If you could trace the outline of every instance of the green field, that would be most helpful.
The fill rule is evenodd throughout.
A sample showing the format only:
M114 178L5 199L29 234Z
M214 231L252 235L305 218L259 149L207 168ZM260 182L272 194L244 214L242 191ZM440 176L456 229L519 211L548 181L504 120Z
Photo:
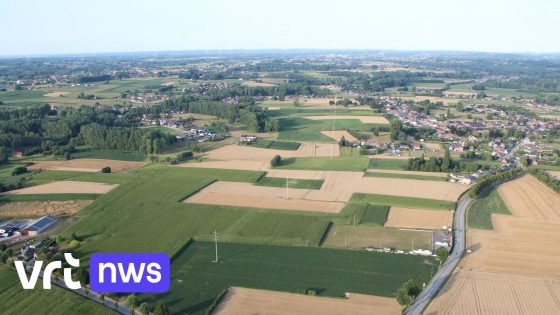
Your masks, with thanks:
M102 314L119 314L100 304L84 298L79 295L63 289L55 285L53 285L51 290L36 289L34 290L24 290L21 286L16 271L0 265L0 302L2 314ZM42 285L42 280L38 281L37 286Z
M333 222L337 224L345 224L358 225L358 224L370 226L378 226L382 227L384 225L387 218L390 207L386 205L377 205L365 203L350 202L345 205L346 206L342 209L340 217L333 218Z
M284 187L288 186L289 188L308 189L313 189L317 190L320 189L324 181L322 180L295 179L291 179L272 177L262 177L254 184L259 186L280 187Z
M419 180L440 181L447 181L447 177L433 176L428 176L413 174L407 174L376 172L366 172L364 176L369 177L376 177L391 178L408 179Z
M279 166L273 168L285 169L306 170L342 171L353 171L360 172L365 170L367 166L368 160L368 156L341 156L339 157L314 157L292 158L286 158L282 160Z
M65 193L63 194L33 194L25 195L27 194L17 195L0 195L0 202L5 202L38 201L56 201L79 200L93 200L101 196L97 194L77 194Z
M432 250L432 231L427 231L413 230L379 227L373 227L362 225L352 226L354 225L334 225L330 230L321 247L346 248L358 249L367 247L384 248L393 248L398 250L409 251L413 249L421 249Z
M252 143L251 146L263 148L267 148L279 150L297 150L301 144L297 142L284 141L280 141L265 139L258 139L258 140Z
M420 208L424 208L438 210L454 210L456 203L448 201L430 199L410 197L396 196L372 194L354 193L349 201L354 202L359 202L382 205L386 205L398 207Z
M170 292L161 296L155 296L155 299L163 298L173 314L202 314L209 308L216 297L229 286L237 286L291 292L304 292L308 289L314 289L320 296L330 296L343 297L346 292L350 292L388 296L392 296L394 290L409 278L413 278L419 283L427 282L435 265L434 259L426 257L319 248L249 245L218 243L220 263L211 263L214 258L214 244L210 242L199 242L195 241L174 258L172 264L172 284Z
M334 140L322 134L321 131L325 131L332 130L332 126L326 125L324 122L306 119L298 117L291 117L287 118L279 118L281 129L278 136L278 140L301 141L332 142L334 142Z
M388 159L376 158L374 157L369 160L368 168L388 170L407 170L408 168L408 160L406 159Z
M79 150L71 154L73 159L78 158L103 159L107 159L127 161L144 161L145 157L143 154L134 152L122 152L111 150L98 150L92 149L85 147L80 148L76 148Z
M276 211L264 209L249 209L237 207L188 204L179 202L216 180L221 180L254 183L262 176L263 172L247 171L199 169L189 169L160 166L153 166L129 172L124 176L118 176L126 173L108 174L96 174L97 176L78 176L80 180L106 181L110 182L121 181L121 185L110 192L97 198L96 202L83 209L79 214L80 220L68 229L65 234L75 233L86 238L78 253L84 256L97 251L161 251L173 255L191 238L204 240L211 238L211 232L217 230L220 234L221 239L235 242L317 246L330 221L329 215L311 213L311 214L288 211ZM157 235L157 237L145 237L150 235Z
M491 218L491 213L511 215L512 214L496 189L495 189L485 191L477 200L475 200L468 210L467 215L467 223L470 228L483 229L493 229L493 226Z

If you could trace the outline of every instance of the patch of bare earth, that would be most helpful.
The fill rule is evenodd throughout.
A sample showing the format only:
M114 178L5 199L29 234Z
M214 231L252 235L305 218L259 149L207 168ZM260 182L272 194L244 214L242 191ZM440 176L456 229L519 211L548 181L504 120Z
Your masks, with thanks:
M560 248L560 196L531 175L526 175L518 179L505 183L498 188L499 193L511 211L513 215L492 215L494 230L482 230L470 229L467 235L467 243L470 253L461 262L458 269L428 309L427 314L560 314Z
M322 131L321 133L328 137L332 138L333 140L338 141L343 137L347 140L352 142L357 141L359 140L356 138L348 132L346 131Z
M400 314L400 307L395 299L390 298L357 294L349 294L346 299L311 296L282 292L242 288L236 287L231 287L213 313L213 314L224 315L269 314L291 314L295 315L312 314L320 315L327 314L353 314L357 315L364 314Z
M62 92L54 91L56 92L51 92L43 95L43 96L48 97L59 97L64 96L70 93L68 92Z
M36 169L51 170L80 171L85 172L99 172L104 167L108 166L111 168L111 172L120 172L132 170L140 167L145 164L142 162L138 162L114 160L102 159L72 159L74 160L54 161L32 161L33 165L28 166L28 170L38 170Z
M81 209L93 202L90 200L76 200L74 201L44 201L16 202L0 203L0 216L11 217L19 217L17 216L29 217L49 215L71 215L76 213Z
M453 216L453 212L449 211L443 211L423 209L392 207L391 206L385 226L385 227L408 228L431 229L440 229L452 226Z
M36 194L45 194L80 193L103 194L108 192L118 186L110 184L89 182L71 181L58 181L45 184L9 191L0 194L1 195L13 195Z

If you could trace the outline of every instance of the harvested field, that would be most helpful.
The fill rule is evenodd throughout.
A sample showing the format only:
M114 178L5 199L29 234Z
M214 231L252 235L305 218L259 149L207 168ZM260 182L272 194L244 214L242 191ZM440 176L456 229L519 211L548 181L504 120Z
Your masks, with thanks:
M442 292L429 307L427 314L558 314L560 310L560 259L559 251L560 227L560 197L548 187L529 174L498 187L498 192L511 211L512 215L491 214L494 230L484 230L470 229L467 235L467 246L471 252L459 263L459 269L445 286Z
M355 137L348 132L346 131L322 131L321 133L328 137L329 137L337 141L341 141L339 140L343 137L347 140L352 142L357 141L359 140L355 138Z
M231 287L213 313L218 315L271 314L322 314L400 314L400 307L395 299L391 298L357 294L349 294L348 298L344 299L312 296L282 292L242 288L236 287Z
M22 216L29 217L49 215L63 215L74 214L84 207L93 202L89 200L77 200L75 201L49 201L41 202L37 201L23 202L18 202L0 203L0 216L9 217L15 217Z
M436 298L423 313L428 315L451 314L463 315L478 314L528 314L551 315L560 313L560 303L559 299L560 287L560 279L493 273L475 271L459 270L454 273Z
M297 157L330 156L332 151L335 156L338 156L340 151L338 144L318 143L302 143L297 150L279 150L262 148L249 146L235 145L228 145L209 152L203 156L209 159L225 161L238 160L259 161L269 163L272 158L276 155L280 155L282 158Z
M100 159L72 159L74 160L54 161L40 161L32 162L33 164L27 167L30 170L35 170L39 169L50 170L78 171L85 172L99 172L103 167L108 166L111 168L111 172L120 172L127 171L138 168L145 164L142 162L136 162L116 160Z
M544 220L560 220L560 196L547 186L531 175L527 175L516 180L508 182L500 186L498 190L503 200L504 200L514 216L527 217Z
M359 120L363 123L380 124L389 124L388 120L385 117L381 116L364 116L340 115L336 115L336 119L339 120L346 120L350 119ZM312 120L333 120L333 116L332 116L326 115L328 116L308 116L304 117L304 118Z
M384 173L397 174L410 175L429 176L433 176L445 178L447 177L447 173L437 172L432 172L412 171L394 170L374 169L369 169L365 171L368 172Z
M64 92L54 91L56 92L51 92L43 95L43 96L48 97L59 97L64 96L70 93L68 92Z
M215 182L183 201L188 203L237 206L244 207L307 211L333 213L340 213L345 203L308 200L304 197L312 190L304 189L291 189L287 190L284 188L261 186L255 186L249 183L225 182Z
M441 229L445 226L446 227L452 226L453 216L453 212L449 211L442 211L423 209L392 207L391 206L387 220L385 224L386 227L407 228L432 229Z
M118 186L109 184L89 182L69 181L60 181L39 185L0 193L0 195L9 195L32 194L59 194L72 193L81 194L85 193L96 194L103 194L108 192Z
M246 81L242 83L242 85L250 87L272 87L277 85L275 84L262 82L250 81Z

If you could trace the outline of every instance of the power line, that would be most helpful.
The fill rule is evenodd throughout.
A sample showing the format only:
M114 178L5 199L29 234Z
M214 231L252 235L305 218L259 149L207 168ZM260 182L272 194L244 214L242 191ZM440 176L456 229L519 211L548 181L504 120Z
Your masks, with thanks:
M211 262L219 262L218 253L218 234L216 230L215 230L213 234L214 234L215 248L215 260Z

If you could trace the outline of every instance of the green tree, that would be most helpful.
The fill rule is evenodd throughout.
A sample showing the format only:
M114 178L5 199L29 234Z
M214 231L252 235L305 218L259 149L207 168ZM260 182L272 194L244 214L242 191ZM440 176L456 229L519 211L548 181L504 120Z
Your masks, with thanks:
M138 299L136 295L135 294L131 294L127 296L126 301L126 305L130 307L130 308L134 308L136 307L138 303Z
M82 285L86 285L89 284L89 279L90 275L88 269L86 268L79 268L76 273L78 279Z
M140 304L139 309L140 307L140 312L144 315L148 315L149 313L149 306L147 302L144 302Z
M168 315L170 314L169 310L165 304L160 301L156 304L156 305L153 312L153 315Z
M411 305L414 300L421 290L419 286L415 283L413 279L409 279L395 291L394 296L397 300L397 301L403 308Z
M281 157L280 155L276 155L272 158L271 162L271 166L274 167L279 166L281 162Z
M443 264L447 258L449 254L449 253L446 248L442 247L439 247L436 251L436 255L441 266L441 264Z

